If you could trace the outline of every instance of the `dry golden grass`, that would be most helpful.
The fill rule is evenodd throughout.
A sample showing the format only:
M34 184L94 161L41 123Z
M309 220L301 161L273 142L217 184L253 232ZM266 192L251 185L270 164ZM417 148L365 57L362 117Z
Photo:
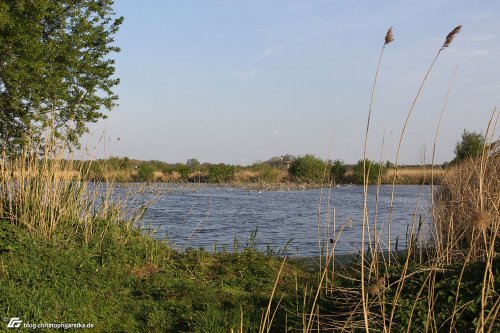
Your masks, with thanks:
M490 157L488 158L479 158L465 162L452 168L449 172L444 175L440 190L437 195L434 215L437 222L437 234L441 247L446 249L448 254L454 256L466 250L472 250L474 257L483 258L487 253L488 249L484 242L488 240L494 244L498 242L497 236L500 232L499 206L500 202L500 157ZM476 236L481 236L482 241L478 241Z
M431 181L431 168L420 168L416 167L414 168L398 168L395 179L396 179L396 184L429 184ZM445 170L439 168L435 168L433 172L434 172L434 183L440 183L444 174L445 174ZM395 169L389 169L382 179L382 183L391 183L394 177Z
M134 212L127 207L127 199L119 200L113 197L113 186L112 182L104 183L92 183L88 181L89 169L76 161L64 159L65 151L57 145L52 149L46 148L44 156L40 159L40 151L36 149L23 151L18 156L9 158L4 153L0 160L0 218L15 225L21 226L30 232L47 239L51 239L59 229L68 240L74 237L82 238L86 245L96 236L95 232L103 220L111 224L124 222L127 227L134 226L147 205L143 205Z
M131 181L134 177L134 171L136 175L138 171L120 170L114 170L112 171L108 171L103 174L103 177L105 181L111 181L124 182Z
M82 175L81 171L75 170L57 170L59 171L54 171L54 175L56 179L70 180L73 179L81 179ZM13 171L13 178L20 179L20 177L24 177L26 179L32 179L37 178L40 174L40 170L32 170L30 174L23 175L22 176L20 171Z
M173 171L169 173L167 173L165 174L163 179L167 182L175 182L179 181L182 177L182 176L179 172Z
M234 174L234 180L237 182L254 182L258 181L261 177L261 173L257 171L249 170L240 170Z
M188 176L188 180L191 182L199 182L201 183L206 181L208 177L208 173L206 172L200 171L196 171L194 172L189 174ZM178 176L175 180L175 181L179 181L181 179L181 175L179 173L175 172L172 172L178 174Z
M153 174L153 179L156 181L163 181L165 177L166 176L162 173L164 172L158 171L154 171Z

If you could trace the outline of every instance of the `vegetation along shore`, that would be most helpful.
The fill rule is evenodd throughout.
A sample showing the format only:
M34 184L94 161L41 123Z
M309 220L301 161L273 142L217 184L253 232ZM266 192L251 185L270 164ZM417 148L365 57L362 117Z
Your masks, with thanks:
M363 155L357 163L349 165L340 160L326 161L312 155L279 157L248 166L199 163L195 158L178 164L113 157L105 160L80 161L66 158L90 123L106 117L103 110L114 108L117 97L112 90L118 83L111 55L119 50L113 37L124 20L113 11L113 0L0 1L0 266L0 332L55 332L85 325L82 331L95 332L436 332L500 332L500 159L496 132L500 113L494 108L484 133L465 131L455 147L455 159L446 165L435 165L435 148L446 101L437 127L430 164L411 167L400 165L400 154L407 128L431 71L463 28L457 25L441 40L407 113L393 162L369 160L367 145L378 75L382 67L383 54L396 39L391 26L380 40L380 52L369 105ZM351 183L363 185L363 194L359 196L361 243L358 252L344 258L336 255L336 247L349 223L336 220L336 206L317 216L317 257L293 259L278 249L264 253L257 251L254 235L249 235L244 249L189 249L176 251L166 239L156 239L140 220L154 202L142 203L113 193L114 183L127 181L232 184L276 188L327 187ZM423 221L414 214L409 216L406 249L390 243L394 201L394 186L398 184L431 184L430 233L423 235ZM368 186L393 185L387 220L379 221L378 196L374 207L368 206ZM269 50L254 61L255 65L286 46ZM256 77L257 70L239 76ZM318 208L330 192L318 198ZM437 42L431 38L424 46ZM348 35L351 28L340 31Z
M194 159L190 159L185 163L168 163L160 161L143 161L127 158L113 157L90 161L72 161L72 172L68 172L68 176L93 181L132 182L150 182L216 184L228 184L232 186L249 188L294 189L314 188L350 184L363 184L363 164L362 159L355 164L347 164L340 160L330 161L325 161L312 155L295 157L288 154L284 163L282 157L277 157L247 166L236 165L201 163ZM434 184L440 183L443 175L452 165L446 163L440 166L422 165L405 165L398 168L396 180L396 184L431 184L431 172L434 178ZM373 161L368 161L371 167L369 178L371 183L391 184L395 170L394 166L390 162L380 163Z

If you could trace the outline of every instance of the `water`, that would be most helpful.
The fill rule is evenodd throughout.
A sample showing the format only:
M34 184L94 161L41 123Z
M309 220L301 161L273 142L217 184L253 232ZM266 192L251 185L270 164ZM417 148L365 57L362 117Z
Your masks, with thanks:
M147 210L142 222L144 226L156 229L155 237L168 240L175 248L182 250L188 248L204 248L209 251L225 249L229 251L248 245L252 233L258 230L253 244L260 250L267 250L270 246L275 252L286 248L288 255L307 256L319 255L320 247L331 243L330 239L336 238L333 232L333 211L335 207L335 221L336 231L343 229L335 248L336 253L356 253L361 247L361 229L363 213L363 188L359 186L348 186L323 190L320 202L321 190L279 191L249 191L241 189L215 187L217 186L187 187L168 185L162 185L145 191L140 201L155 200L154 204ZM423 222L421 236L427 233L430 217L430 186L406 186L396 186L392 213L391 234L391 246L393 250L398 237L399 250L406 247L406 235L413 222L417 231L420 218ZM382 240L381 246L387 247L387 222L389 218L389 206L392 186L381 186L379 190L378 211L376 216L376 186L369 186L368 205L369 222L372 227L370 236L373 237L373 226L376 221ZM320 231L320 241L318 241L318 220ZM127 190L118 188L118 194Z

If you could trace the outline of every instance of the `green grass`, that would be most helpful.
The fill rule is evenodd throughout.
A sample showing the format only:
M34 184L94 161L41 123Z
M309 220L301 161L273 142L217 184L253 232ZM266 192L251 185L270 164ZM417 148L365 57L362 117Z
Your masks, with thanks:
M41 237L31 235L21 228L5 222L0 222L0 314L4 318L19 317L26 323L91 323L95 325L94 332L226 332L240 328L242 312L245 331L258 331L262 312L266 309L281 262L279 259L249 250L237 254L227 253L210 254L201 250L193 250L182 253L176 252L163 243L143 235L138 231L116 225L105 225L108 229L104 237L86 246L76 241L65 242L61 239L48 241ZM285 327L285 320L289 327L299 327L300 319L294 314L301 291L295 291L297 280L299 287L314 283L314 274L309 273L296 263L287 263L278 287L273 303L284 297L273 323L275 327Z
M0 313L3 318L19 317L26 323L93 323L95 332L221 332L238 331L241 324L246 332L258 331L263 313L268 305L282 259L247 249L239 253L211 253L201 250L177 252L164 243L142 234L139 230L103 221L96 231L97 236L89 245L75 238L54 237L50 240L27 232L22 228L6 222L0 222ZM430 272L426 265L410 264L407 269L405 282L393 320L393 331L411 326L417 331L424 330L428 321L428 301L434 299L433 319L438 328L446 329L456 304L454 321L461 327L471 329L475 327L481 306L481 295L484 263L467 264L462 273L462 266L456 265ZM317 286L318 269L305 259L287 262L272 302L272 310L282 298L272 325L272 331L300 330L303 325L301 314L310 312L310 305ZM352 306L360 302L359 261L351 257L343 261L344 269L337 270L334 287L328 286L321 291L316 313L324 318L331 316L342 322L350 317L352 322L362 322L362 314ZM404 260L402 256L391 269L383 301L389 304L393 301ZM493 291L487 297L486 316L499 298ZM500 262L498 258L493 262L495 285L500 283ZM376 297L370 297L372 313L381 315L381 306ZM432 296L425 286L431 282L434 286ZM373 330L381 329L380 322L373 321ZM490 322L494 329L500 329L498 322ZM461 290L456 302L458 282ZM349 301L338 299L339 295L346 297ZM310 288L306 296L303 291ZM307 304L304 310L304 296Z

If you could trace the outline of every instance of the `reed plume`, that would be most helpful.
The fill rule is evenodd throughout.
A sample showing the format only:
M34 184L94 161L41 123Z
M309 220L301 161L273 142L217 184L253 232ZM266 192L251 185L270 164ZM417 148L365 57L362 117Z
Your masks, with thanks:
M388 30L385 37L385 41L384 45L388 45L390 43L394 41L393 32L392 33L393 27L391 26Z
M455 27L447 36L445 41L442 47L442 49L443 49L449 46L457 34L461 31L462 27L460 24L459 26Z

